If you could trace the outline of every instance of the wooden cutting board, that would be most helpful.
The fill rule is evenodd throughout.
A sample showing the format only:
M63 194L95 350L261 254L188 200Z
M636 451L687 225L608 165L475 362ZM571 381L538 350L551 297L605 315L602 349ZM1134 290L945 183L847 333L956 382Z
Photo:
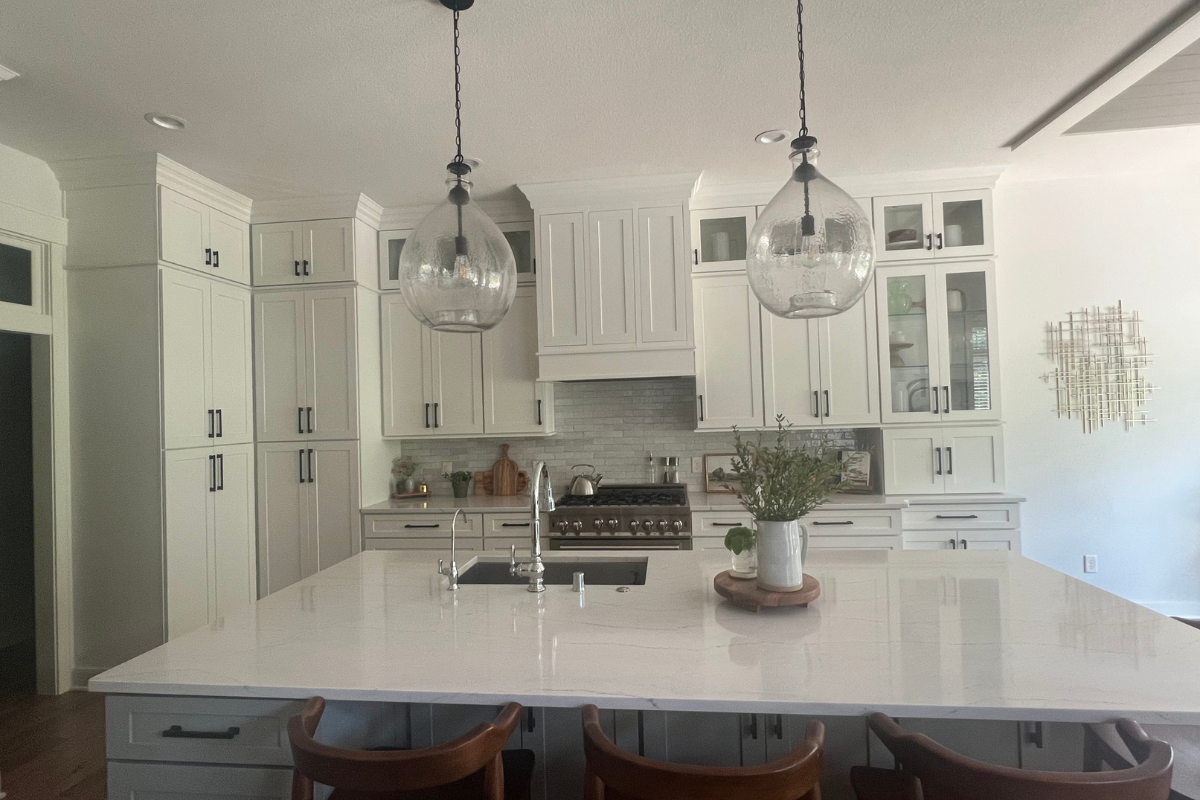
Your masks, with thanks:
M775 592L759 589L755 580L744 580L733 577L728 570L714 577L714 588L717 593L739 607L756 612L763 608L790 607L807 607L810 602L818 598L822 589L817 579L807 573L803 574L803 584L801 590L790 592Z
M519 490L519 471L517 463L508 457L509 445L503 444L500 459L495 462L492 469L492 494L498 496L509 496L516 495Z

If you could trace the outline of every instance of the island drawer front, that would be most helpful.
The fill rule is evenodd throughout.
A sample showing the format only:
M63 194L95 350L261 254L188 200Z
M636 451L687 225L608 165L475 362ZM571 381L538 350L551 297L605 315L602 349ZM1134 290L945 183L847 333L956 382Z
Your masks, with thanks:
M903 526L905 530L939 530L994 529L1015 528L1019 527L1019 504L948 505L914 506L903 511Z
M694 537L724 537L731 527L741 526L748 527L753 527L753 517L739 506L728 511L714 512L695 512L692 516L692 531Z
M109 695L106 699L106 737L108 758L145 761L201 762L219 764L290 765L292 761L286 730L288 719L302 710L303 702L294 700L168 697L121 695Z
M410 550L437 551L445 554L445 560L449 560L450 541L449 535L439 538L368 538L364 544L364 550ZM455 541L457 554L472 552L480 552L484 550L484 540L477 536L468 537L458 536ZM461 564L463 559L456 554L456 558Z
M886 511L874 512L859 511L847 513L840 513L835 510L818 509L812 512L800 521L808 528L810 536L857 536L866 532L872 535L900 534L900 520L898 514Z
M809 550L822 549L834 549L899 550L904 549L904 538L899 532L891 535L875 535L837 536L813 535L810 528Z
M509 538L524 537L527 542L531 534L530 528L532 524L530 513L507 513L505 514L484 514L483 519L482 535L489 539L494 537ZM548 523L546 515L542 515L541 521L543 535L548 531Z
M193 797L199 800L211 800L215 798L235 798L239 800L288 800L292 795L292 771L290 767L239 767L225 766L137 763L110 761L107 766L108 796L114 800L185 800Z
M430 513L426 514L388 515L366 515L366 537L407 538L424 538L445 537L448 542L454 513ZM456 529L459 536L482 536L483 523L481 514L464 514L459 517Z

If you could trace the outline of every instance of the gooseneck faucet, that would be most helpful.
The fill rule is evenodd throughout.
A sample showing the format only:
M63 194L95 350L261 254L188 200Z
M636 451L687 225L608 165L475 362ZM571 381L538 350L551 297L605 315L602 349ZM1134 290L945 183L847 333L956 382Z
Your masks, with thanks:
M555 510L554 495L545 461L537 461L534 466L530 489L531 499L531 531L530 560L526 562L518 562L516 558L516 545L510 546L510 573L515 576L530 578L527 591L537 593L545 591L544 578L545 567L542 558L540 540L540 516L543 511L548 512Z
M456 510L451 523L451 542L450 563L449 567L443 566L444 562L442 558L438 560L438 570L439 574L446 576L449 583L448 587L450 591L458 591L458 585L459 571L457 566L455 554L456 546L456 525L459 515L463 513L461 508Z

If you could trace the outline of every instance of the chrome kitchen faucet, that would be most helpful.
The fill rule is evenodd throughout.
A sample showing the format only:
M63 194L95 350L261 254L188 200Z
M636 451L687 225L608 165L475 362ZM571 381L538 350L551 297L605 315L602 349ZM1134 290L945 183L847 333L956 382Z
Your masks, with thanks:
M532 481L530 489L531 501L531 530L530 561L518 563L516 556L516 545L510 546L510 573L515 576L530 578L527 591L537 593L545 591L544 578L545 566L541 556L540 533L540 516L543 511L548 512L555 510L553 491L550 481L548 470L544 461L539 461L534 464Z
M458 591L458 585L459 571L457 566L455 554L456 546L456 525L459 515L463 513L461 508L456 510L451 523L451 544L450 563L449 567L445 567L443 559L438 559L438 572L448 578L450 591Z

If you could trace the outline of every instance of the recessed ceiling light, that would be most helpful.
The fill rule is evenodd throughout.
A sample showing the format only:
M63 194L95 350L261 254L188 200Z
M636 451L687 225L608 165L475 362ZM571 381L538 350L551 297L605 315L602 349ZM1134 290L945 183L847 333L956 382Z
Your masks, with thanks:
M143 116L147 122L164 129L175 131L184 129L186 125L186 121L176 116L163 113L151 112Z
M790 131L779 129L773 129L758 134L755 138L758 143L765 144L774 144L788 139L791 135Z
M0 64L0 81L6 81L18 77L19 73Z

